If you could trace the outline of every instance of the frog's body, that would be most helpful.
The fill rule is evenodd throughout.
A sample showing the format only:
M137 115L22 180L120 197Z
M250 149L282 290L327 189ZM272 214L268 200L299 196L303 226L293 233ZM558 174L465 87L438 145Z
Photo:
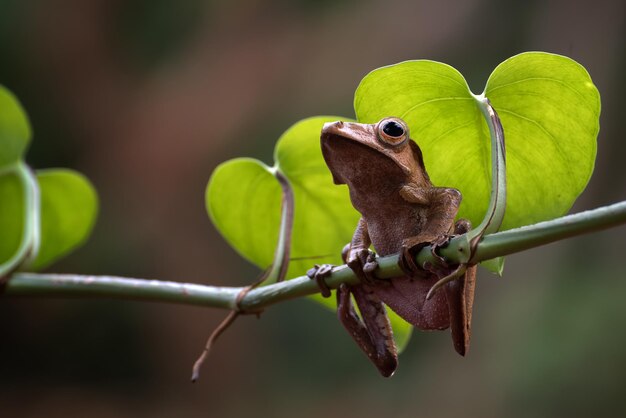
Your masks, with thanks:
M451 325L456 350L463 356L468 348L476 266L469 267L464 276L445 285L444 291L436 292L430 300L425 299L429 290L446 272L431 272L415 268L410 260L411 250L419 249L422 244L443 245L452 233L465 233L470 227L466 220L453 223L462 197L456 189L434 187L428 178L419 146L408 137L408 127L401 119L387 118L374 125L339 122L326 124L322 130L321 141L323 155L336 184L348 184L352 204L362 215L345 258L349 266L365 279L363 268L368 262L370 243L381 256L397 253L403 254L412 268L407 270L407 276L385 281L364 280L362 284L338 289L339 317L353 337L385 376L391 375L397 366L396 349L383 302L407 321L422 330L444 329ZM351 307L350 292L354 295L361 314L362 322Z

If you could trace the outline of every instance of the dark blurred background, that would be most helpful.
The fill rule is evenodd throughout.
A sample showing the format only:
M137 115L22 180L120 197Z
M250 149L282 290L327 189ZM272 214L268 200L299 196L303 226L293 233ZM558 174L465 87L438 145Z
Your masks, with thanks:
M409 59L427 58L450 63L464 74L475 92L479 92L495 65L521 51L540 50L569 55L587 68L600 91L603 105L596 171L573 212L626 199L624 104L625 91L624 0L532 1L471 0L467 1L242 0L226 1L0 0L0 82L16 93L29 113L35 135L27 160L36 167L68 166L84 172L96 185L102 204L98 223L89 243L49 271L123 275L236 286L252 281L258 272L226 245L208 220L204 207L204 187L215 165L234 156L253 156L270 163L274 142L289 125L304 117L320 114L353 116L352 97L359 80L373 68ZM208 360L200 383L189 384L190 368L210 331L226 313L222 311L171 305L102 300L7 299L0 301L0 417L81 416L104 417L238 416L483 417L624 416L626 409L626 277L623 265L626 228L622 227L507 257L504 279L481 272L476 300L472 349L466 359L455 354L448 333L415 333L394 378L381 379L331 313L304 299L273 306L259 320L244 316L221 340Z

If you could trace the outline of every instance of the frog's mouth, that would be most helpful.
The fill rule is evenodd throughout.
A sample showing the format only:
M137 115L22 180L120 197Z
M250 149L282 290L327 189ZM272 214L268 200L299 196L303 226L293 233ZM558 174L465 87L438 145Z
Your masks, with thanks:
M365 182L370 183L382 175L387 178L399 176L404 177L410 170L388 153L374 147L368 142L361 141L352 137L325 130L321 134L321 146L324 159L332 174L334 184L351 184Z
M321 145L323 157L332 174L335 184L346 184L350 179L356 176L379 175L383 173L390 175L394 173L407 176L410 172L410 168L404 164L395 156L399 149L390 149L380 144L377 140L377 135L372 125L338 121L324 124L321 135Z

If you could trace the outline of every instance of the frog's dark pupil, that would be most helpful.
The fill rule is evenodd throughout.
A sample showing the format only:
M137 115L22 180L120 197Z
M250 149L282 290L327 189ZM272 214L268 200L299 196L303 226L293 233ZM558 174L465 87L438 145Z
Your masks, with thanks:
M389 121L384 125L383 130L384 133L392 137L399 137L403 135L404 134L404 130L402 126L398 123L394 121Z

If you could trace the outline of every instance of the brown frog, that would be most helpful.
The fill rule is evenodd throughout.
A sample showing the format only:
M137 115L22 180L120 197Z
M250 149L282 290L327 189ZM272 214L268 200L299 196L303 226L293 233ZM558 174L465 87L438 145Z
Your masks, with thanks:
M397 351L384 303L408 322L421 330L442 330L450 326L455 349L463 356L469 347L471 318L475 284L476 266L469 266L464 275L444 285L443 289L426 298L431 287L441 278L451 273L455 269L445 265L445 261L437 255L436 249L446 245L451 235L465 233L471 228L467 220L454 221L462 197L458 190L433 186L426 171L421 151L417 144L410 139L408 126L402 119L389 117L375 124L348 123L339 121L325 124L321 136L322 153L336 184L348 184L352 204L362 215L351 241L343 251L344 260L361 279L361 284L351 286L343 285L337 290L338 316L352 337L385 377L392 376L397 366ZM377 266L374 255L369 249L370 245L382 256L400 252L400 264L406 275L389 280L376 280L373 273ZM426 245L432 245L433 253L441 261L436 265L429 265L422 269L414 264L414 255ZM322 280L331 272L331 266L324 265L310 270L308 275L317 280L324 295L329 296L330 292ZM349 296L353 295L360 312L359 318Z

